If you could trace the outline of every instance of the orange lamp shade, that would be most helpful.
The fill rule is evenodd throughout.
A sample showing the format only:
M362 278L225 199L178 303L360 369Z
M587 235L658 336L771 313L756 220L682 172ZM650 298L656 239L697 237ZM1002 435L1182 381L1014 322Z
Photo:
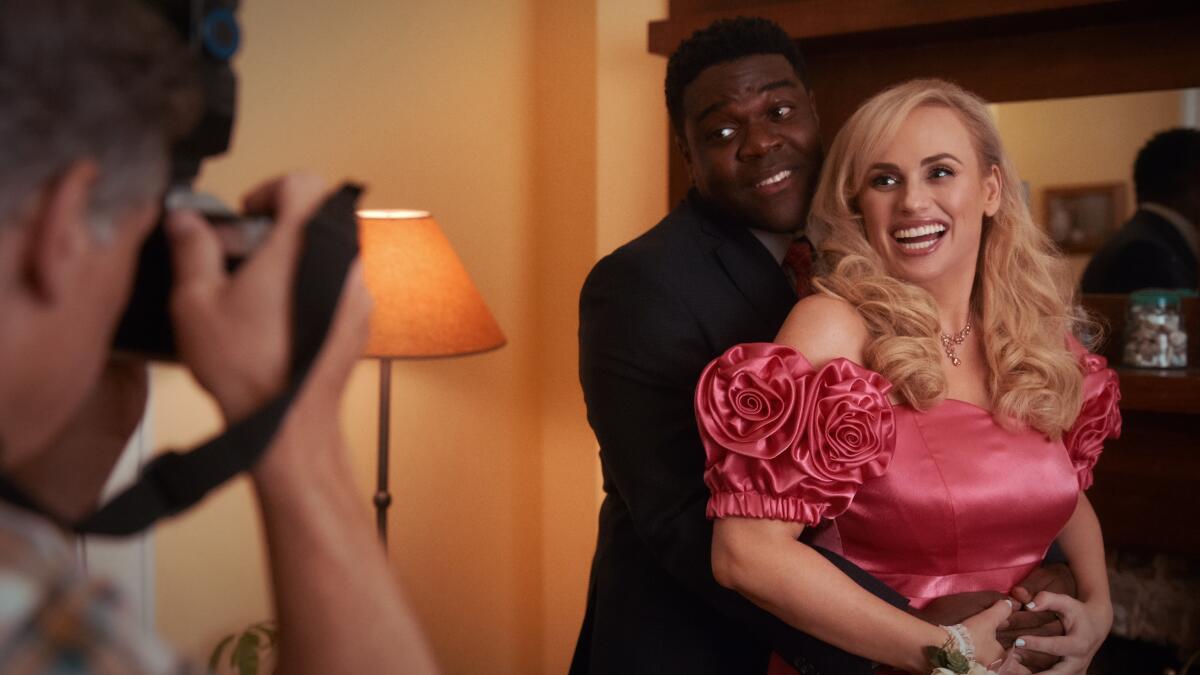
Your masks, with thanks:
M366 356L386 358L456 356L495 349L505 344L505 337L464 267L429 212L359 210L361 252L365 281L374 301Z

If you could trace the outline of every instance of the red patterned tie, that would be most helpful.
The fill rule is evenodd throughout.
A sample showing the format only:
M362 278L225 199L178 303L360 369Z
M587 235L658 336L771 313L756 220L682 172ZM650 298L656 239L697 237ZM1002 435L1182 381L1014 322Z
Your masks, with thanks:
M813 255L813 247L807 238L801 236L791 243L784 257L782 264L797 293L798 298L802 299L813 292L811 283Z

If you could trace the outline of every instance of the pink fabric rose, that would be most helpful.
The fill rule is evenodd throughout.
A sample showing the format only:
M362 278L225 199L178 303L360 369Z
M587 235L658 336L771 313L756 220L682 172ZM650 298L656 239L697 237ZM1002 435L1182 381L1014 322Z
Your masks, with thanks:
M713 518L734 516L777 519L815 525L824 517L832 518L846 511L864 478L882 475L890 461L896 432L894 415L886 394L891 387L881 376L843 359L834 360L818 371L798 352L790 347L760 343L734 346L704 371L696 394L696 414L707 455L705 481L712 493L706 513Z
M1107 363L1103 357L1093 354L1086 354L1081 359L1084 372L1083 402L1080 413L1072 427L1066 433L1063 440L1077 473L1080 489L1087 490L1093 483L1093 469L1101 453L1104 441L1109 438L1116 438L1120 436L1122 422L1119 408L1120 394L1118 378L1115 371L1106 367Z
M806 442L796 446L793 452L794 459L814 480L850 486L862 485L863 479L882 476L891 460L896 431L894 412L887 395L892 385L879 374L865 369L845 359L835 359L827 364L809 380L807 397L813 404L813 412L808 416Z
M695 406L710 465L728 451L763 460L775 458L794 445L803 428L806 394L802 383L804 374L813 369L800 353L789 347L766 343L750 343L735 346L709 365L702 374L696 391Z

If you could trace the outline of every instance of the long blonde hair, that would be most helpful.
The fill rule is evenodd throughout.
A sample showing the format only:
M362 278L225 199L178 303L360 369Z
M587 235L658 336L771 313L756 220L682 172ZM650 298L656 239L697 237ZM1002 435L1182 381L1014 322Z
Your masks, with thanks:
M1068 349L1066 339L1075 322L1072 288L1067 285L1064 264L1045 232L1034 223L1020 191L1017 173L1002 148L999 134L984 101L954 84L936 79L919 79L895 85L864 103L839 132L832 145L811 209L808 229L823 255L822 270L814 282L820 291L851 303L864 319L869 336L864 352L865 364L885 376L908 404L921 411L943 401L948 386L941 362L937 308L931 296L920 287L888 275L880 256L869 245L856 201L871 161L890 143L909 114L920 106L942 106L958 114L974 141L983 172L997 166L1001 176L1000 204L994 217L983 217L981 242L971 300L989 372L987 385L995 418L1003 424L1021 423L1057 439L1075 421L1082 400L1082 374L1078 359Z

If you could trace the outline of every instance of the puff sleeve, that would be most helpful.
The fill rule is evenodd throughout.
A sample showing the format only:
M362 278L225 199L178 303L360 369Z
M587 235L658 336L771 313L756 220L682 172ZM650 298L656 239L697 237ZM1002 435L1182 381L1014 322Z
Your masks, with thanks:
M1083 385L1083 401L1079 415L1070 429L1064 434L1063 441L1076 471L1080 489L1085 490L1092 486L1094 465L1098 462L1105 439L1120 437L1122 421L1119 407L1120 393L1117 374L1108 366L1104 357L1084 352L1080 356L1084 376Z
M812 525L845 512L864 480L885 474L892 457L896 434L894 411L886 395L892 386L880 375L845 359L836 359L817 370L795 349L777 344L755 343L734 346L704 369L695 394L696 417L706 452L705 481L711 493L706 512L710 518L737 516L792 521Z

